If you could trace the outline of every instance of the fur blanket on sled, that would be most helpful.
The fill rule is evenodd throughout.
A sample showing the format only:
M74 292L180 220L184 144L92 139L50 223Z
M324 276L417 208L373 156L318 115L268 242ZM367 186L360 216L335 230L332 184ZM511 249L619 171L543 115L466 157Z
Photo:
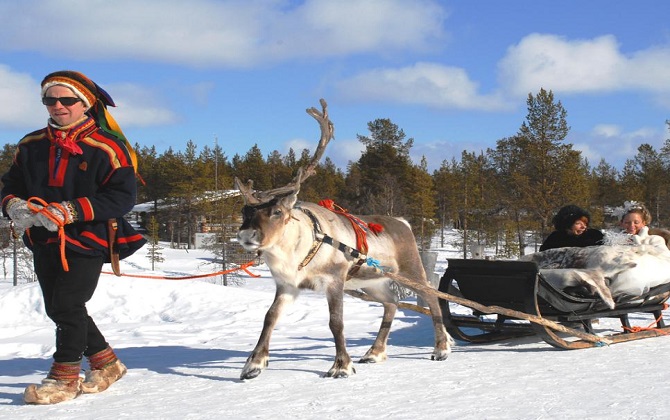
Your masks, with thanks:
M670 249L650 242L643 239L637 243L622 245L618 244L575 248L571 247L552 249L521 257L520 260L536 262L544 278L555 287L562 290L581 290L583 294L600 297L611 308L615 308L615 300L620 297L635 297L647 292L650 288L670 282Z

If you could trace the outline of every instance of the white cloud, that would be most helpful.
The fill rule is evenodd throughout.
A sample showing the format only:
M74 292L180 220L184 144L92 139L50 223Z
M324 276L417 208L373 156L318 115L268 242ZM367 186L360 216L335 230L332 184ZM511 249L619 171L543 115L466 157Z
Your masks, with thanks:
M326 156L330 157L337 167L344 169L346 168L349 162L357 162L360 158L366 147L357 139L334 139L331 144L331 148L326 152Z
M0 102L0 124L5 128L13 128L29 130L36 129L45 126L48 118L48 113L40 101L40 80L35 80L29 75L13 71L9 66L0 64L0 101L7 101L7 103ZM175 122L176 117L173 112L159 104L159 101L148 89L132 84L122 84L103 87L112 95L117 107L108 110L119 123L122 128L128 127L164 125Z
M194 100L196 104L203 106L208 104L209 100L209 96L216 86L214 82L201 82L195 84L191 86L187 86L188 93Z
M632 159L637 153L638 147L642 144L649 144L658 152L665 142L665 127L654 128L650 127L643 127L630 131L626 131L620 126L613 124L598 124L588 133L570 132L566 141L573 144L574 149L582 151L582 156L588 159L591 166L597 165L603 157L607 163L621 170L627 159Z
M619 136L622 131L621 127L613 124L599 124L594 127L592 131L593 135L601 137L612 137Z
M295 9L274 20L269 32L277 36L283 36L282 42L276 44L274 49L283 55L306 54L310 56L328 56L367 52L387 52L400 49L425 49L430 41L442 38L442 21L446 16L444 10L434 1L423 0L408 2L401 0L370 0L366 1L352 0L308 0ZM294 51L297 47L303 52Z
M287 153L289 149L293 149L297 159L298 158L304 149L310 149L315 146L314 141L309 141L305 139L299 138L296 138L289 140L284 144L285 148L285 153Z
M37 128L46 124L48 118L48 114L40 101L40 87L39 82L32 79L29 75L13 71L10 67L0 64L0 125L6 128L22 128L27 126Z
M557 93L568 94L624 91L628 90L647 91L657 95L657 103L670 106L667 93L670 89L670 79L667 75L667 70L670 66L670 48L652 47L627 56L621 53L616 39L612 34L585 40L569 40L556 35L530 34L508 49L506 56L498 63L499 75L499 90L489 94L481 93L477 82L472 80L464 69L436 63L421 62L401 68L378 68L362 72L340 82L337 86L344 97L362 101L381 101L404 104L414 104L447 109L498 111L512 108L511 103L518 104L518 99L543 88Z
M361 53L391 54L399 50L426 50L435 40L443 37L442 22L446 14L438 2L431 0L371 0L364 2L353 0L308 0L301 2L255 0L239 1L192 0L187 2L179 0L126 0L81 2L77 1L34 0L29 8L20 2L1 2L0 7L0 33L3 39L0 49L22 51L36 51L79 59L106 58L158 61L193 67L241 67L302 57L330 57ZM53 35L68 21L66 48L63 37ZM59 20L55 16L68 17Z
M453 159L460 162L463 152L475 153L477 155L482 154L493 145L478 140L456 141L445 139L438 139L432 141L415 144L410 153L412 161L418 165L423 157L427 158L428 170L430 172L440 169L443 163L450 164Z
M668 69L670 66L670 47L653 47L648 49L639 51L630 58L624 62L624 68L622 72L622 83L626 86L650 91L663 92L667 95L670 90L670 79L668 76Z
M463 69L432 63L418 63L411 66L395 69L380 68L364 72L338 83L340 94L347 98L370 101L383 101L407 104L427 105L431 107L476 110L504 110L508 106L496 95L482 95L478 93L478 85L470 79Z
M670 48L652 48L627 56L621 53L616 39L612 34L588 40L568 40L561 36L542 34L532 34L525 37L516 45L509 48L506 55L499 63L499 72L500 83L511 96L524 96L543 88L559 93L607 92L635 89L639 89L658 92L670 90L670 80L667 76L667 69L670 65Z
M588 143L573 143L573 149L581 152L582 157L588 160L590 166L593 167L597 166L603 157L601 152L596 150ZM605 159L609 164L614 163L609 159Z
M338 138L331 140L324 156L321 161L322 164L326 157L330 158L336 167L344 169L350 161L358 161L365 147L358 139L343 140ZM300 138L294 138L284 143L285 150L282 153L286 154L291 147L296 154L296 158L300 158L301 153L304 149L308 149L313 153L316 146L315 140L308 140Z
M135 84L127 83L123 84L117 84L105 85L103 88L111 94L117 107L113 108L109 108L109 111L118 122L122 128L127 127L136 127L159 126L178 122L178 118L175 113L162 105L160 100L153 92L146 88Z

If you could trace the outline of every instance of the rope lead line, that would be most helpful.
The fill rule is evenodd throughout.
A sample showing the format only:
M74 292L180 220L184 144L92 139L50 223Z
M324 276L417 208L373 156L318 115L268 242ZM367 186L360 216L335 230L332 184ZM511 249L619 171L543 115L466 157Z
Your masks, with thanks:
M218 275L228 274L236 271L241 270L245 272L250 276L255 278L262 277L259 275L251 272L247 269L254 264L254 259L238 267L230 269L207 274L187 276L177 277L155 276L148 275L130 274L121 274L121 276L128 277L143 278L147 279L168 280L184 280L201 278L210 277ZM102 271L103 274L115 274L112 272Z
M58 235L61 261L65 272L69 271L69 266L67 261L65 252L66 246L66 236L64 231L64 227L68 220L61 220L55 215L46 209L51 206L59 210L66 218L68 213L64 207L58 203L48 203L44 200L38 197L30 197L26 202L28 208L35 214L41 213L55 224L58 228ZM231 269L208 274L179 277L152 276L146 275L135 275L121 274L121 276L154 279L176 280L193 279L221 275L231 273L238 270L242 270L252 277L261 277L249 271L248 267L252 266L254 261L252 260L236 268ZM115 274L103 271L102 274Z
M622 329L626 332L631 333L635 333L643 331L654 331L661 335L668 335L668 333L658 328L653 328L654 325L659 325L663 317L662 314L646 327L637 326L629 327L623 326Z
M48 205L60 210L66 219L68 213L62 205L58 203L48 203L44 200L38 197L30 197L26 202L29 209L36 214L40 213L53 222L58 228L58 235L61 261L64 271L69 271L69 266L65 255L66 241L66 236L64 231L64 227L67 221L68 220L61 220L49 211L48 210ZM42 208L37 207L35 203L42 206Z

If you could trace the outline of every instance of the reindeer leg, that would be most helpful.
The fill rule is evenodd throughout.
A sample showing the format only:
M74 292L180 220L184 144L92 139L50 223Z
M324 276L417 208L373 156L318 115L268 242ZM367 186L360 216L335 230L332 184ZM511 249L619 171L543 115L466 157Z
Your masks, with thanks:
M427 291L425 286L429 284L424 275L414 274L415 275L405 273L401 274L387 273L388 277L405 286L411 289L427 303L430 311L435 333L435 347L430 359L439 361L446 360L451 351L451 347L455 342L447 332L443 322L442 314L437 296L431 292L432 286ZM421 272L415 269L414 273ZM420 281L414 280L416 278L420 279Z
M448 334L444 325L438 299L435 295L416 290L417 294L428 304L430 311L435 333L435 347L430 359L440 361L446 360L451 352L451 346L455 343L449 334Z
M336 378L345 378L355 373L352 361L346 349L346 343L344 335L343 314L343 291L341 283L339 287L335 285L331 285L327 292L327 299L329 307L330 318L329 322L329 326L333 335L336 349L335 362L325 376Z
M274 301L268 310L265 316L263 328L256 346L248 358L239 379L252 379L260 375L263 370L268 366L269 360L269 345L272 332L285 306L292 303L295 299L297 293L290 293L286 291L277 284L277 290Z
M366 288L362 289L365 293L375 300L383 304L384 311L382 321L376 338L372 346L359 361L359 363L379 363L385 361L387 358L386 348L389 335L391 330L391 326L395 316L397 308L397 299L386 285L382 288Z

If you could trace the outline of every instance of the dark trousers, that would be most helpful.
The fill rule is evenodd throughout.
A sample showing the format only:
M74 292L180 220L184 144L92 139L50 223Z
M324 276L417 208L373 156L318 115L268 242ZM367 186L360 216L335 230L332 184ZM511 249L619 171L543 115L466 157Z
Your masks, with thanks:
M55 362L76 362L81 360L83 355L89 356L107 348L108 344L88 313L85 305L91 298L97 286L103 263L103 257L87 256L70 252L66 254L69 271L63 271L59 248L56 244L46 246L36 246L33 250L35 272L42 290L46 313L51 320L56 324L56 351L53 356Z

